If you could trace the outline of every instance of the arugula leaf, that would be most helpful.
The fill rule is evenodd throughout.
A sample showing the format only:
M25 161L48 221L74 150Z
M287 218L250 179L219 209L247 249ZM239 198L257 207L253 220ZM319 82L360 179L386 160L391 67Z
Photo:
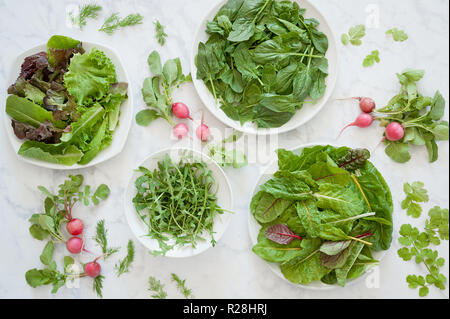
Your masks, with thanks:
M378 50L374 50L368 55L366 57L363 62L363 66L366 67L372 66L376 63L379 63L380 61L379 52Z
M395 42L402 42L407 40L408 39L408 35L402 30L399 30L398 28L393 28L386 31L387 36L388 35L392 35Z
M362 43L361 39L366 35L366 30L365 25L357 25L355 26L350 28L348 34L343 34L341 37L341 41L344 45L348 45L348 43L352 43L351 44L356 46L360 46Z

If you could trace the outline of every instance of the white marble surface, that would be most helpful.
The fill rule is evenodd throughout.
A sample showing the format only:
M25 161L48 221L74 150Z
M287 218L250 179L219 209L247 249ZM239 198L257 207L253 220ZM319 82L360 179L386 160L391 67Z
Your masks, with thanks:
M236 213L228 230L215 248L197 257L180 260L151 257L137 241L137 255L132 272L117 279L112 270L112 262L104 266L106 277L104 293L106 298L150 298L146 282L151 274L167 284L170 298L179 296L169 279L169 274L174 271L187 280L198 298L417 298L417 292L406 287L405 278L409 273L425 273L423 268L401 261L396 254L399 245L395 242L379 268L379 288L370 288L363 280L344 289L339 288L325 291L312 291L296 287L281 280L269 270L265 263L252 253L247 228L247 218L250 195L261 168L260 162L240 170L227 170L234 192ZM105 7L99 21L90 21L84 31L71 28L66 22L66 11L79 1L21 0L0 0L0 34L1 46L0 65L1 101L5 100L5 79L12 59L24 50L44 42L53 34L63 34L87 41L103 43L115 48L121 56L130 75L135 97L135 113L141 109L143 102L139 92L144 77L148 76L146 58L151 50L158 49L164 58L180 56L183 64L188 71L191 43L203 15L220 0L181 0L147 1L142 0L98 1ZM449 82L448 1L444 0L312 0L326 17L338 36L357 23L365 23L368 14L366 9L375 7L379 12L379 27L370 29L361 47L339 47L341 55L339 79L334 97L358 95L373 96L382 106L398 89L395 73L409 67L426 69L427 73L420 85L421 92L432 95L438 88L448 101L449 95ZM79 289L62 288L56 297L51 295L49 287L32 289L27 286L24 275L28 269L40 266L39 256L44 244L31 238L28 232L28 218L35 212L41 210L43 197L35 188L40 184L54 189L65 177L67 173L41 169L22 162L13 152L2 127L0 131L0 239L2 250L0 261L0 298L95 298L90 280L83 280ZM78 208L77 213L88 223L87 236L93 236L96 220L106 218L112 244L125 246L128 239L133 237L123 214L123 194L131 171L148 154L176 144L169 136L170 128L161 120L144 129L133 124L126 147L120 156L95 168L81 170L89 184L108 183L112 188L112 196L97 209ZM426 150L414 148L412 161L405 165L395 164L387 158L380 147L374 155L373 160L386 178L395 196L395 230L405 221L423 225L424 220L414 221L406 217L399 204L403 197L402 183L423 180L432 195L430 205L449 206L449 143L440 143L440 161L431 165L427 161ZM278 143L279 147L290 147L311 142L333 142L340 129L359 113L356 104L330 101L321 114L309 123L296 131L279 136ZM119 32L111 37L96 31L103 18L111 12L129 13L140 12L145 16L145 24ZM339 142L351 146L374 148L382 135L382 128L374 126L368 130L350 129ZM190 83L176 93L176 98L184 101L195 110L194 115L199 119L203 106ZM164 49L158 46L154 38L153 20L157 18L167 27L168 41ZM400 45L385 37L384 31L394 26L405 29L411 38ZM373 49L380 49L382 63L372 68L362 69L362 58ZM219 133L225 128L206 112L207 123ZM448 292L431 289L430 298L448 298ZM448 245L444 244L442 252L448 260ZM57 256L62 256L63 247L59 247ZM88 237L88 244L95 248Z

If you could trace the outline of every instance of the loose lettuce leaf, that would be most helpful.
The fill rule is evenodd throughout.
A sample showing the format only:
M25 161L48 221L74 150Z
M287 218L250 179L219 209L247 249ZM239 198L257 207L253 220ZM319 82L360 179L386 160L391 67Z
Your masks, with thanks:
M82 158L83 154L78 148L73 145L68 145L62 144L56 145L46 144L41 142L31 141L24 142L19 150L18 154L25 157L32 158L38 160L61 165L70 166L74 165Z
M292 205L292 202L287 200L281 199L277 199L272 195L268 193L264 192L260 192L252 198L251 206L251 210L257 221L264 224L269 223L273 221L279 217Z
M77 40L65 36L55 35L48 40L47 46L47 50L48 60L50 64L53 68L60 69L66 69L70 62L70 60L74 54L79 53L84 53L81 42Z
M260 257L269 262L282 263L291 259L299 255L303 249L301 246L301 240L293 240L290 244L286 245L277 244L266 237L265 233L268 227L261 228L258 238L258 242L253 248L253 252Z
M117 79L115 67L111 60L103 52L95 48L90 53L80 54L75 54L71 61L68 71L64 77L65 84L69 93L74 96L78 104L82 105L90 99L94 99L98 100L106 96L110 91L111 85L117 83Z

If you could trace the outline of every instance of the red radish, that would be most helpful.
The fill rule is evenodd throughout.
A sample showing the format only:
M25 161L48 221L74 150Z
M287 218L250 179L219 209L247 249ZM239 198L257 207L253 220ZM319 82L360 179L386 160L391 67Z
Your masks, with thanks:
M203 142L206 142L209 138L210 135L210 131L208 126L204 124L204 114L202 114L202 118L201 125L197 128L196 133L197 137Z
M173 133L176 138L181 139L187 136L189 132L189 128L186 124L182 123L178 123L173 129Z
M184 103L179 102L172 104L172 111L174 115L178 118L183 119L192 119L190 116L190 112L188 108Z
M360 107L363 112L367 113L371 113L375 110L376 106L376 104L374 100L370 98L365 97L363 98L359 98L360 103Z
M83 249L83 241L81 238L77 237L73 237L67 241L66 246L68 251L73 254L80 254Z
M101 271L101 266L95 261L87 264L86 264L85 268L85 272L87 276L94 278L96 278L100 275Z
M394 142L402 140L405 134L405 130L401 124L397 122L393 122L389 124L386 129L386 138L390 141Z
M348 98L351 99L357 100L360 102L360 106L361 110L365 113L371 113L375 110L376 106L376 104L374 100L370 98L366 97L351 97L353 98ZM341 100L348 100L346 99L338 99Z
M84 227L84 226L83 222L79 219L72 219L66 226L68 233L74 236L76 236L82 234Z
M364 114L360 114L357 118L356 121L343 128L338 137L340 137L344 131L345 130L350 127L355 126L359 127L360 128L366 128L372 125L374 119L372 115L366 113L362 113Z

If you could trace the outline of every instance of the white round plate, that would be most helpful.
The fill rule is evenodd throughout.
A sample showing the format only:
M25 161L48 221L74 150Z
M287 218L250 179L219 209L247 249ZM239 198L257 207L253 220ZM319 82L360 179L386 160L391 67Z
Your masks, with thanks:
M59 164L49 163L17 155L20 159L37 166L58 170L72 170L85 168L95 166L112 158L119 154L124 148L133 119L133 95L128 75L118 54L113 49L97 43L82 42L84 49L88 52L94 48L97 48L105 53L112 61L116 68L117 76L119 82L124 82L128 83L128 98L121 106L121 111L119 120L119 124L114 133L112 143L110 146L101 152L87 165L80 165L66 166ZM8 86L14 83L19 75L21 66L25 58L29 56L46 50L46 44L42 44L31 49L19 55L14 61L11 67L6 85ZM4 112L4 125L11 144L16 154L17 154L21 146L24 141L17 138L14 133L11 126L11 118ZM4 87L4 92L6 92L8 87Z
M215 185L218 189L217 196L217 203L223 210L232 211L233 205L233 199L231 187L229 181L221 167L210 158L202 153L192 150L181 148L174 148L160 151L151 155L146 159L139 166L145 167L150 170L156 169L159 161L163 160L167 153L174 163L178 163L182 157L186 157L205 162L212 173L215 180ZM148 228L140 218L136 211L132 201L137 193L135 185L135 181L142 173L135 171L131 177L128 184L125 196L125 212L128 224L135 235L141 243L151 251L156 251L160 250L159 245L157 241L148 237ZM197 255L212 247L211 238L208 234L202 234L206 241L198 242L196 248L192 248L191 246L177 247L167 252L166 257L183 258ZM232 214L225 211L224 214L216 216L214 222L214 239L218 242L226 230L231 220Z
M219 105L215 102L214 98L203 81L196 78L197 70L195 62L199 43L209 40L206 31L206 22L213 20L218 11L227 1L222 1L210 11L200 25L194 40L191 56L191 69L194 85L200 98L207 108L216 118L229 127L248 134L261 135L271 135L284 133L296 129L309 121L321 111L331 96L336 84L338 75L338 55L337 42L334 33L325 18L315 6L309 0L292 0L299 4L301 8L306 8L305 17L311 18L315 18L319 21L320 25L318 29L327 35L329 43L329 47L326 54L329 64L329 74L326 80L327 87L324 96L314 104L306 104L293 116L289 122L279 128L259 128L253 123L246 123L242 126L239 122L231 119L221 110Z
M327 290L339 288L346 289L336 285L327 285L321 282L313 282L308 285L296 285L285 278L280 269L279 264L266 262L262 258L261 261L267 264L272 271L285 281L286 281L295 286L315 290ZM255 186L254 190L252 194L252 199L259 191L261 186L273 177L273 175L279 170L278 161L276 157L263 171ZM249 211L248 218L249 233L252 244L256 245L258 241L258 235L262 227L261 226L254 217L251 211ZM320 144L307 144L296 147L289 150L300 156L304 148L309 148L320 145L331 145L335 147L340 147L344 145ZM387 251L381 251L379 252L373 252L373 255L376 260L381 261L386 255ZM346 287L360 281L368 275L368 273L366 273L355 279L348 281Z

